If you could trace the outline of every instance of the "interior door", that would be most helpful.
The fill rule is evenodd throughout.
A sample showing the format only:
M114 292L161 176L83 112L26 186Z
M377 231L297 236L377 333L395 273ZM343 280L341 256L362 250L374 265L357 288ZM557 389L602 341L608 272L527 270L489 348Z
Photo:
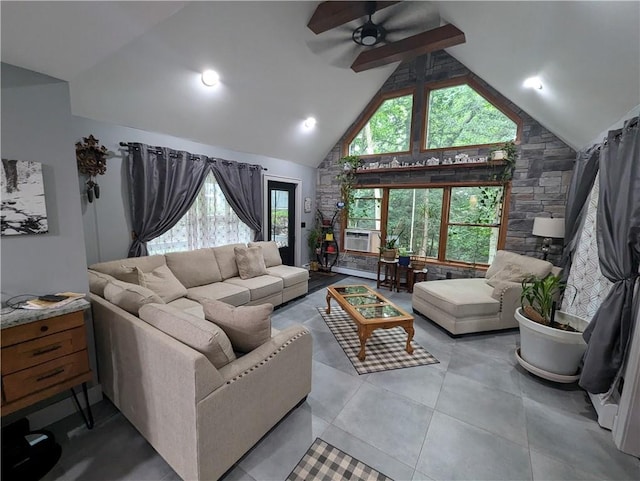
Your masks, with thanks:
M282 260L284 265L294 265L295 259L294 255L295 251L295 216L296 208L295 201L297 184L268 180L268 239L277 242Z

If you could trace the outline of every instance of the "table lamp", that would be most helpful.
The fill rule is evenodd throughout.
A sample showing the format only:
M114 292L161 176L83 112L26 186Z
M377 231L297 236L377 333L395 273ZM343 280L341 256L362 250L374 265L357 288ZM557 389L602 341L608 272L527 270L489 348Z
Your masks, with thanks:
M532 231L533 235L543 237L542 249L543 255L543 259L546 260L550 249L550 245L552 241L552 238L563 238L565 229L565 218L555 218L535 217Z

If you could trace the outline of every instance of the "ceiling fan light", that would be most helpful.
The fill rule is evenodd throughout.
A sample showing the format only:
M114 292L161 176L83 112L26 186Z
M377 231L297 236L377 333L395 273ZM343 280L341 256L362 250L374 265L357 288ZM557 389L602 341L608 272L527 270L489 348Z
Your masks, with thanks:
M205 70L202 74L201 78L204 85L211 87L219 83L220 78L218 73L216 71L212 70Z
M376 44L378 40L378 30L372 25L365 25L362 30L361 37L361 41L363 45L367 46L371 46Z

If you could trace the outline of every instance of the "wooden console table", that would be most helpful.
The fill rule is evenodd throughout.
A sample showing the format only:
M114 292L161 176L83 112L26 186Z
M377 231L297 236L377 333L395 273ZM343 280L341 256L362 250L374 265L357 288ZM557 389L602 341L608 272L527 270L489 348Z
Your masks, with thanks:
M92 378L88 355L84 311L90 307L90 303L84 299L79 299L61 308L36 310L17 309L1 317L1 401L2 415L7 415L64 391L70 389L77 407L89 429L93 428L93 418L88 399L87 384ZM83 413L73 387L82 385L87 411L87 416Z

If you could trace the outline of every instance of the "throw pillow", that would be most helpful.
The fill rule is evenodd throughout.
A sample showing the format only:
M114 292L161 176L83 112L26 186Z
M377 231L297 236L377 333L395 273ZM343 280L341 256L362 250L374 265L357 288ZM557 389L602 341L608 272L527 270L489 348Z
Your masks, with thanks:
M266 266L263 257L262 250L258 247L235 247L234 251L240 279L247 279L267 274Z
M261 247L265 264L267 268L282 265L282 261L278 247L275 241L262 241L258 242L251 242L247 245L250 247Z
M90 292L104 298L104 289L108 282L117 280L115 278L107 274L106 274L88 269L88 275Z
M149 303L153 303L164 304L163 300L151 290L141 286L116 280L107 282L104 288L104 295L105 299L132 314L137 315L141 307Z
M154 304L147 304L140 309L140 318L146 322L179 341L191 347L204 355L215 367L219 369L236 359L230 342L224 331L214 324L187 313L171 306Z
M187 290L180 282L166 265L155 268L150 272L143 272L140 268L136 267L139 285L148 288L154 292L166 303L187 295Z
M526 277L530 275L527 271L523 270L522 266L515 264L508 264L494 274L489 278L487 278L485 282L492 287L496 287L497 284L503 282L521 282Z
M271 337L271 314L273 310L273 304L265 304L254 306L243 306L235 307L220 301L209 299L201 299L205 314L205 318L222 328L231 341L234 350L245 353L249 352L268 341Z

